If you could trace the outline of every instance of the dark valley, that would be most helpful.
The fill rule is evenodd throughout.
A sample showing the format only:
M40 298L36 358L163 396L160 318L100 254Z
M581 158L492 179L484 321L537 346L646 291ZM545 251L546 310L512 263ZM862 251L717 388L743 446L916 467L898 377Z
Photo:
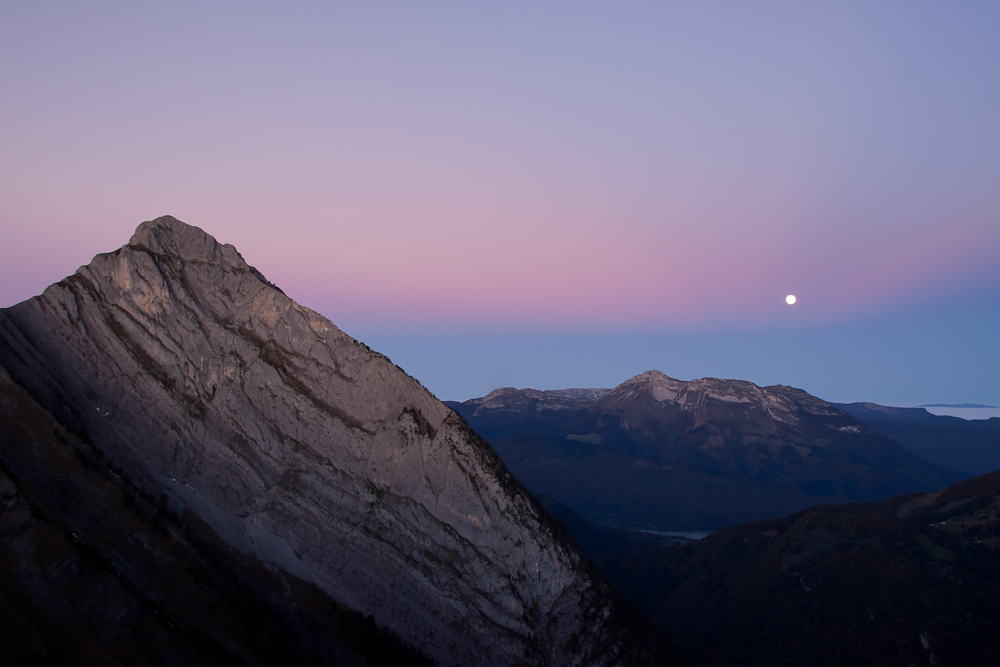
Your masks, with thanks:
M1000 661L1000 471L929 493L905 495L873 503L817 506L785 517L723 529L695 543L595 555L596 560L612 582L640 605L695 664L708 666L747 665L921 665L990 666Z

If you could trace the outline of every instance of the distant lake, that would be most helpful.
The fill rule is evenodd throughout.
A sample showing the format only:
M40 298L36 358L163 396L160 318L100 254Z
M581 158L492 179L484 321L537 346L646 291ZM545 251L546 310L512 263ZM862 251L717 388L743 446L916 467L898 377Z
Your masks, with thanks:
M715 531L664 531L645 530L637 532L674 537L678 537L694 541L700 540L709 535Z

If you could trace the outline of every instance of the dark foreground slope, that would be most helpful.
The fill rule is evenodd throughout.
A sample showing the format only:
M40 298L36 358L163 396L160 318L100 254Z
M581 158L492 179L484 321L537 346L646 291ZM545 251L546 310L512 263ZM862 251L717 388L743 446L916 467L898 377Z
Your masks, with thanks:
M271 641L244 622L239 596L266 600L262 613L284 618L292 627L268 646L310 642L339 647L340 626L324 629L337 610L352 610L416 648L441 664L646 664L653 638L630 631L629 613L589 566L573 542L524 490L491 448L413 379L317 314L291 301L229 247L199 230L168 217L141 224L127 246L102 256L35 298L0 312L0 359L8 401L1 432L6 510L1 609L6 616L39 630L34 648L68 617L77 625L76 643L126 663L187 664L189 656L223 651L218 661L269 662L253 641ZM205 589L220 599L202 600L198 576L214 582L228 572L237 588ZM320 627L318 639L299 630ZM342 648L316 652L328 658ZM180 644L169 638L180 627Z
M992 473L931 493L903 496L875 503L814 507L786 518L757 522L721 530L691 545L598 556L597 560L610 580L639 603L697 665L1000 665L1000 473Z
M292 575L270 571L255 557L231 550L190 511L179 517L137 486L99 450L63 428L0 368L0 637L0 665L120 664L209 665L219 664L382 665L420 665L432 662L359 614L337 604L319 588Z
M673 379L656 370L633 377L612 390L578 399L555 392L501 388L482 398L451 405L496 447L510 468L534 491L551 497L591 520L618 528L665 530L702 530L785 514L818 503L874 500L902 493L940 488L961 477L936 467L837 408L801 390L784 386L760 387L744 381L707 378L686 382Z

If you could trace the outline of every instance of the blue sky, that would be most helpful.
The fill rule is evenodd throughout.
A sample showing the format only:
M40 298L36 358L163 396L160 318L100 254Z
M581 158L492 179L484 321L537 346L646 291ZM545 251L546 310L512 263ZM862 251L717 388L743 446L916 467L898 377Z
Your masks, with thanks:
M0 10L0 307L28 298L101 252L123 245L139 222L169 213L230 243L290 295L394 359L443 399L469 398L501 385L547 387L613 385L652 367L684 380L708 375L796 385L829 400L868 400L885 403L964 402L1000 404L1000 122L1000 5L994 2L917 2L492 3L124 3L5 3Z
M574 387L610 387L646 370L657 369L682 380L708 376L751 380L759 385L782 384L799 387L833 402L870 401L889 405L912 406L928 403L982 403L1000 406L996 341L1000 340L1000 297L995 293L964 300L872 316L828 326L795 328L725 329L668 333L474 332L412 334L404 331L353 333L386 354L443 399L461 400L482 395L499 386L533 387L543 389ZM964 414L967 419L1000 416L995 410Z

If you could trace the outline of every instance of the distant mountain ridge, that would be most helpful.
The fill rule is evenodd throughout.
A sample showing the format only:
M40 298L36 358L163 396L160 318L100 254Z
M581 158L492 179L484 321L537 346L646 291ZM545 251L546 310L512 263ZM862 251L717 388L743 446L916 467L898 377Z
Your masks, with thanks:
M500 410L517 410L529 406L544 407L544 409L577 409L580 401L595 400L607 394L611 389L575 389L553 390L517 389L511 387L497 388L480 399L474 399L478 405L485 409Z
M1000 418L980 419L963 419L955 416L935 415L922 408L903 408L884 406L872 403L835 404L880 433L899 442L920 456L940 466L957 471L967 476L981 475L1000 469Z
M967 403L955 404L933 403L928 404L922 404L918 406L923 408L934 407L968 408L979 409L979 408L990 409L996 409L997 406L990 405Z
M496 447L508 464L535 491L548 495L589 519L617 527L665 530L707 529L767 516L778 516L815 503L874 499L899 493L941 487L959 477L930 464L833 405L796 388L782 386L760 387L747 381L706 378L689 381L676 380L658 371L649 371L629 379L594 399L569 399L556 393L527 389L499 389L479 399L450 404Z
M864 421L888 421L902 423L924 424L959 429L984 430L1000 431L1000 418L996 417L985 419L969 419L948 415L937 415L930 412L923 407L910 408L886 406L869 402L857 402L855 403L833 403L834 406Z

